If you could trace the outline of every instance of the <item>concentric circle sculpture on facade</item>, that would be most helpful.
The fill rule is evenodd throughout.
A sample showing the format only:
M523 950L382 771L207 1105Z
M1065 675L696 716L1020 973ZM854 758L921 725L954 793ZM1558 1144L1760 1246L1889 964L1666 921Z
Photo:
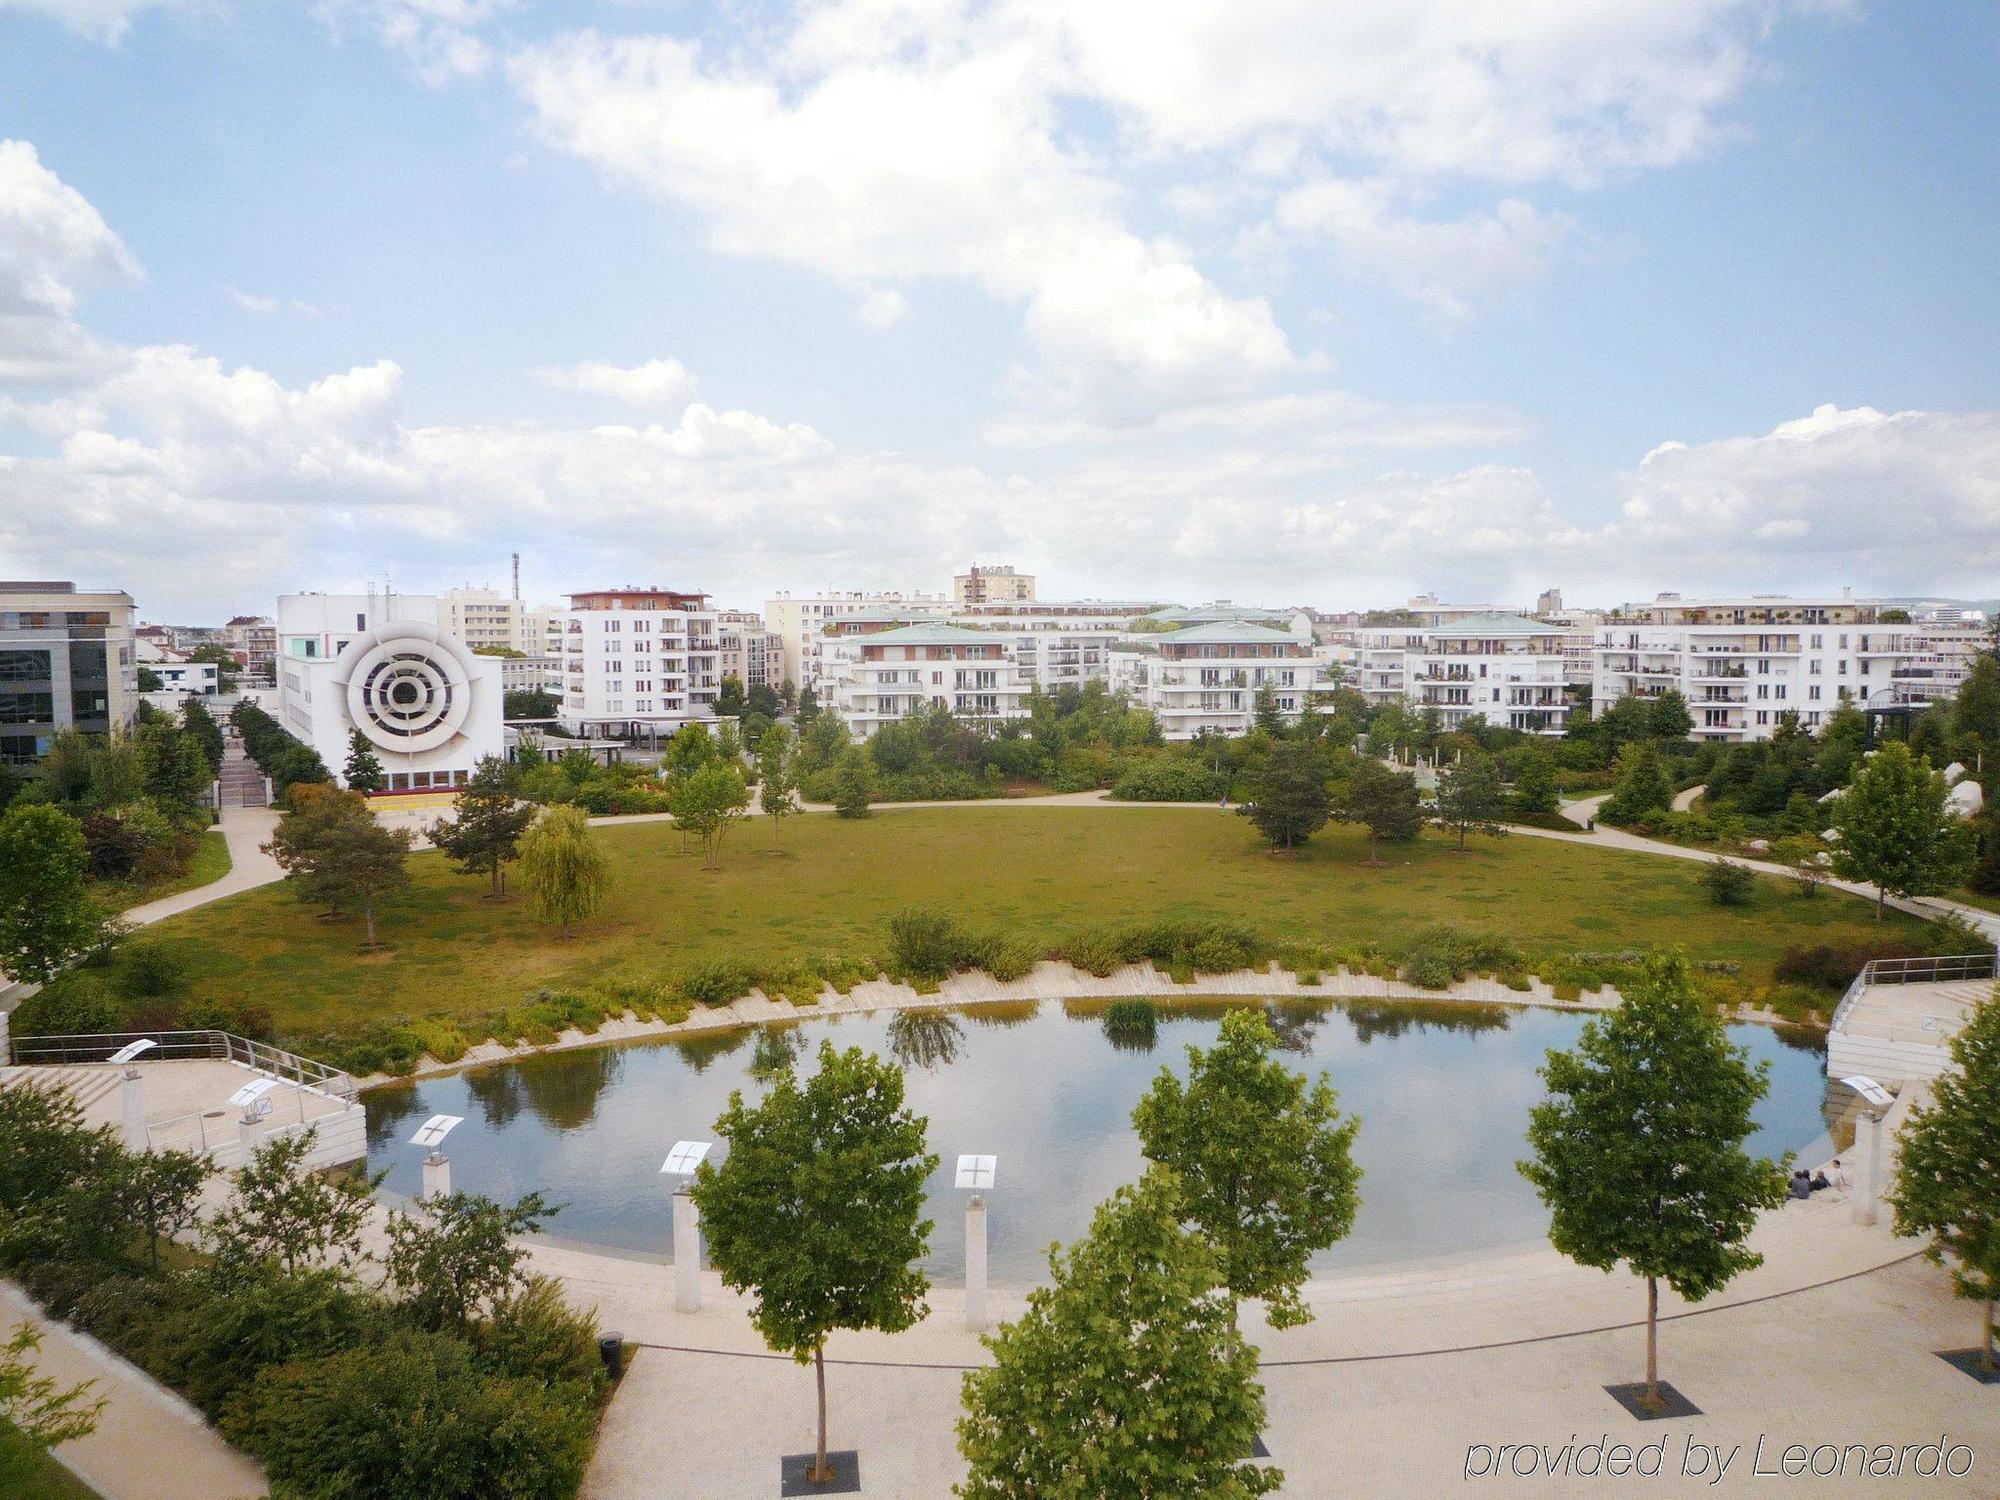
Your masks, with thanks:
M376 747L399 753L425 752L445 745L461 732L471 708L472 655L462 643L434 625L416 621L390 621L375 626L351 641L337 658L332 682L345 692L349 717Z

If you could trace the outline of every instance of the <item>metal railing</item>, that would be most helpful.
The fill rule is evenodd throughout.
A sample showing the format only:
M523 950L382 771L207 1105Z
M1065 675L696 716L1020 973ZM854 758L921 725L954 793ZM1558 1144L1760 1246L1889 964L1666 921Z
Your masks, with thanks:
M1871 960L1866 964L1857 980L1858 985L1882 985L1969 980L1996 977L1996 954L1988 953L1979 955Z
M143 1055L146 1061L202 1058L226 1061L341 1099L354 1099L356 1083L350 1074L270 1045L218 1030L198 1030L11 1037L8 1049L11 1061L18 1065L101 1064L130 1043L147 1039L157 1044Z

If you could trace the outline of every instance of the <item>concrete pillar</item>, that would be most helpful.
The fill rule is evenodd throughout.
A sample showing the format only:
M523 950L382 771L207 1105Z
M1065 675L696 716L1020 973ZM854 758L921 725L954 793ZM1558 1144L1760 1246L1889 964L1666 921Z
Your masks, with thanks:
M1853 1196L1851 1210L1853 1223L1871 1225L1877 1222L1879 1205L1884 1197L1885 1189L1882 1141L1883 1130L1880 1117L1872 1113L1863 1113L1856 1121L1854 1151Z
M135 1152L148 1149L148 1141L142 1076L136 1068L128 1068L124 1071L121 1083L123 1138L128 1149Z
M979 1330L986 1328L986 1298L988 1271L986 1208L982 1194L973 1194L968 1198L966 1211L965 1290L965 1314L968 1328Z
M420 1198L425 1199L448 1196L451 1192L450 1161L440 1152L433 1151L426 1156L422 1164L422 1184Z
M678 1311L693 1312L700 1308L700 1277L702 1257L698 1210L690 1191L684 1186L673 1193L673 1233L676 1295L675 1304Z

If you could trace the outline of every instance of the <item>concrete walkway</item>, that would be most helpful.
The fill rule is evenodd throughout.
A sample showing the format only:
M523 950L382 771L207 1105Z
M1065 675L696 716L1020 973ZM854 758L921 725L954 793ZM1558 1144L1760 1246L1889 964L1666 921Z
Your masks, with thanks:
M231 869L216 881L129 909L121 915L134 925L147 925L191 909L283 878L283 871L261 846L270 839L281 814L272 807L229 807L222 810L219 827L230 853Z
M87 1380L96 1382L92 1394L107 1401L93 1433L54 1449L54 1457L109 1500L249 1500L269 1494L260 1465L227 1444L188 1403L94 1340L43 1314L17 1287L0 1282L0 1336L7 1336L23 1321L39 1330L43 1342L35 1359L37 1373L66 1387Z

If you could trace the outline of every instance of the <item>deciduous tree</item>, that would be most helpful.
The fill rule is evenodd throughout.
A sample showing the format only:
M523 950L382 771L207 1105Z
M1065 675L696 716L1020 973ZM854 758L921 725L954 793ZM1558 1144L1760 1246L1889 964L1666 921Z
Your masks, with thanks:
M1751 1111L1768 1090L1768 1064L1753 1065L1695 993L1685 958L1677 954L1652 957L1617 1009L1585 1024L1574 1051L1551 1051L1542 1071L1549 1097L1530 1111L1529 1137L1535 1158L1518 1164L1551 1212L1550 1241L1579 1264L1607 1270L1622 1262L1647 1282L1646 1401L1658 1405L1657 1344L1658 1284L1663 1279L1684 1299L1698 1302L1762 1260L1745 1245L1759 1211L1782 1204L1787 1191L1782 1167L1742 1149L1755 1127Z
M852 1047L842 1053L822 1042L815 1074L802 1084L791 1069L776 1074L765 1097L752 1106L736 1091L715 1127L729 1149L721 1165L702 1162L692 1189L716 1268L727 1286L753 1295L752 1322L770 1346L814 1367L818 1396L818 1447L812 1477L827 1476L824 1347L833 1330L871 1328L893 1333L909 1327L927 1311L928 1278L915 1263L926 1253L932 1222L922 1217L924 1181L940 1160L927 1148L925 1120L905 1109L901 1069Z
M307 1161L318 1140L316 1125L304 1130L272 1137L257 1148L237 1174L234 1194L207 1224L208 1244L225 1272L273 1262L289 1275L314 1266L351 1268L364 1259L363 1234L380 1177L329 1176L311 1169Z
M1067 1251L1050 1254L1051 1283L1029 1292L1027 1313L984 1339L994 1363L965 1375L957 1442L970 1471L955 1493L978 1500L1014 1500L1023 1496L1088 1496L1095 1500L1156 1500L1167 1496L1229 1500L1269 1493L1283 1484L1283 1470L1249 1460L1266 1415L1254 1351L1239 1332L1218 1253L1202 1238L1181 1226L1187 1211L1171 1169L1156 1167L1097 1209L1089 1235Z
M1996 1299L2000 1299L2000 989L1976 1006L1951 1044L1952 1065L1934 1082L1932 1102L1915 1108L1901 1131L1899 1167L1891 1196L1897 1234L1929 1236L1928 1256L1942 1265L1949 1256L1954 1289L1959 1297L1981 1302L1981 1367L1996 1370Z
M590 918L601 906L609 885L609 865L591 832L584 810L568 805L546 807L520 840L520 862L537 914L542 920L557 922L561 937L568 938L573 923Z
M1289 852L1325 825L1334 809L1325 767L1317 743L1303 739L1278 742L1242 780L1241 794L1245 800L1239 812L1250 819L1273 847Z
M1277 1057L1278 1041L1261 1011L1244 1009L1225 1015L1216 1044L1207 1050L1189 1047L1186 1083L1164 1068L1132 1114L1144 1153L1177 1172L1184 1215L1215 1245L1231 1297L1264 1299L1272 1326L1282 1328L1309 1321L1312 1315L1299 1296L1313 1253L1330 1247L1351 1229L1358 1203L1359 1170L1351 1156L1359 1120L1341 1115L1325 1072L1311 1085Z
M81 824L67 813L51 805L20 802L0 816L0 974L42 985L106 940L106 914L87 891L88 847Z
M1413 775L1395 772L1370 755L1357 762L1336 803L1342 818L1365 825L1370 835L1369 864L1378 864L1380 841L1405 842L1417 838L1424 822L1420 795Z
M531 1278L524 1268L529 1254L518 1238L538 1231L556 1211L537 1193L527 1194L510 1207L480 1195L457 1192L424 1200L414 1212L393 1212L387 1223L388 1248L383 1266L404 1307L419 1325L435 1331L458 1328L503 1299L526 1288Z
M677 825L701 843L706 868L715 870L722 840L733 823L746 816L749 796L741 773L734 764L717 759L673 780L669 788L669 808Z
M869 815L869 807L877 787L873 759L860 746L848 746L834 766L834 801L837 815L843 818L861 818Z
M1954 886L1970 869L1975 856L1975 836L1970 828L1945 816L1947 790L1943 776L1899 742L1890 742L1865 761L1851 784L1833 804L1832 825L1839 837L1832 850L1835 873L1878 886L1876 918L1880 920L1889 894L1905 897L1935 894Z
M773 848L777 847L779 830L783 819L800 811L794 767L793 741L790 731L782 724L775 724L764 732L758 746L757 758L760 807L770 820L773 831Z
M263 846L295 884L302 898L327 904L334 911L344 910L351 902L361 905L369 948L377 946L375 904L380 897L408 883L406 859L413 837L407 829L388 829L376 820L361 793L352 790L302 787L295 790L295 809L282 819L270 842Z

